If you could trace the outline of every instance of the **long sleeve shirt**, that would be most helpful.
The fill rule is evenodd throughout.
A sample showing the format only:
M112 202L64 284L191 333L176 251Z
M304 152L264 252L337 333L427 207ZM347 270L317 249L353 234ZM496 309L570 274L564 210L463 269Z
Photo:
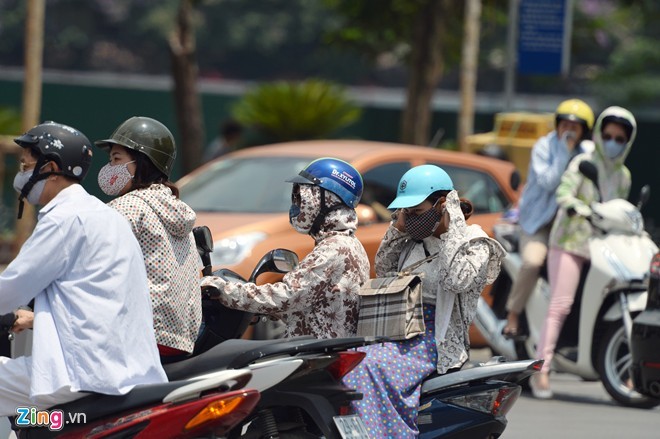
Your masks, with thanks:
M538 140L532 149L528 175L527 179L519 205L519 224L525 233L532 235L552 221L558 209L555 193L564 172L571 158L587 149L586 142L582 142L573 152L569 151L568 147L557 135L557 131L553 131Z
M168 381L159 360L152 324L152 316L145 268L140 248L127 222L120 214L89 194L77 183L63 190L39 212L37 225L17 256L0 276L0 314L7 313L35 299L30 397L48 395L67 386L73 391L87 391L108 394L125 394L138 384L158 383Z
M433 236L426 238L421 242L416 242L406 233L400 231L391 225L382 241L376 256L375 265L377 276L385 276L392 272L397 271L425 258L429 254L439 252L439 256L414 271L423 273L422 280L423 299L425 303L435 305L435 332L438 357L437 372L443 373L452 368L461 366L468 359L469 341L469 328L476 312L478 299L485 286L493 282L499 274L501 262L506 253L498 242L490 238L478 225L467 226L463 217L457 193L453 190L447 197L446 208L451 216L448 230L438 238Z
M286 274L281 282L261 285L246 283L226 282L220 278L211 276L203 278L202 285L215 287L222 291L219 301L230 308L268 315L281 319L286 325L286 336L312 335L318 338L333 338L354 336L357 328L359 288L369 279L369 262L365 249L354 234L357 226L357 218L354 210L344 207L330 213L326 219L321 232L314 236L316 244L313 250L302 260L296 269Z

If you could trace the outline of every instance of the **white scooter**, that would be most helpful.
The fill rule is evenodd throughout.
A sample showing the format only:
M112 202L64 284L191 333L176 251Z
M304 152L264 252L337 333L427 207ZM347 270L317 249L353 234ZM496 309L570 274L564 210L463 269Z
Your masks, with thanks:
M645 308L648 284L648 268L652 257L659 249L644 230L643 219L639 210L649 197L649 189L646 185L641 192L638 207L620 198L591 206L593 213L589 219L595 232L589 241L591 260L584 268L572 310L565 322L553 357L552 370L574 374L586 380L601 380L606 390L616 401L625 406L647 408L660 404L660 401L645 397L633 390L631 384L631 355L629 347L633 317ZM506 316L505 306L512 283L516 279L522 262L517 248L518 226L510 224L500 224L495 227L495 236L508 251L500 276L493 286L491 292L493 299L492 306L480 298L475 323L493 350L510 359L533 358L550 302L550 288L544 269L520 318L519 330L528 335L522 340L507 340L502 334ZM598 186L597 170L591 162L581 162L579 171Z

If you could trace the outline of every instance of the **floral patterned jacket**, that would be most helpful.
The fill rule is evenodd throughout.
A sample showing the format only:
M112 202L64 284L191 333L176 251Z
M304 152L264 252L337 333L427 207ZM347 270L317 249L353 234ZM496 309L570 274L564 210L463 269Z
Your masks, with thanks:
M215 286L223 293L219 299L225 306L250 312L264 314L281 319L286 325L286 337L309 335L319 338L332 338L354 336L357 327L359 287L368 280L370 267L366 251L354 234L357 227L357 216L353 209L342 205L328 214L318 233L314 235L315 247L300 263L296 269L286 274L281 282L259 285L252 283L240 284L212 276L203 278L202 286ZM332 205L338 202L330 192L325 194L333 199L328 204Z
M428 253L432 254L440 252L438 257L421 267L423 273L422 282L424 302L435 304L435 329L438 358L437 372L442 374L452 368L459 367L468 360L469 346L469 328L476 313L478 299L485 286L493 282L498 277L502 259L507 255L499 243L491 238L477 225L467 226L460 208L458 194L454 190L448 194L445 206L451 216L448 230L438 238L431 236L420 242L413 241L407 233L401 232L391 224L376 254L375 267L378 276L385 276L389 273L400 270L426 257Z
M200 284L200 271L201 263L192 232L196 214L187 204L175 197L167 186L160 184L154 184L147 188L134 190L113 200L108 204L127 218L143 252L152 302L155 333L157 344L192 353L202 319Z

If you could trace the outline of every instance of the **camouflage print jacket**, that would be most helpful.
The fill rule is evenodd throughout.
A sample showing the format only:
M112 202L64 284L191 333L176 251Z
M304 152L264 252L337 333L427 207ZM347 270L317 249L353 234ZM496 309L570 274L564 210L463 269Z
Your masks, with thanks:
M281 319L286 325L286 337L309 335L319 338L349 337L355 334L358 314L358 293L360 286L368 280L370 267L366 251L354 234L357 227L357 216L353 209L343 206L328 213L319 233L311 236L315 239L315 247L300 263L298 268L286 274L281 282L259 285L252 283L241 284L233 282L227 282L220 278L211 276L203 278L202 286L215 286L223 293L219 299L225 306L250 312L264 314ZM338 202L333 193L326 193L326 203L332 205Z

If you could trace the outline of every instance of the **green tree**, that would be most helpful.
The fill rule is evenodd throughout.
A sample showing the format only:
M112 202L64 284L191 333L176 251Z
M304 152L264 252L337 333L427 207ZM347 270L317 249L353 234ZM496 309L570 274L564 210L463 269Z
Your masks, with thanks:
M403 59L408 68L407 97L402 117L401 138L403 142L414 144L428 144L431 118L431 102L434 91L441 79L447 65L455 65L459 58L462 31L463 3L450 0L325 0L328 7L342 15L345 19L329 36L331 42L350 45L371 54L375 57L387 54Z
M21 133L21 116L18 110L12 107L0 106L0 135L15 135Z
M602 67L594 69L593 89L605 106L613 104L635 107L655 106L660 98L660 27L656 26L660 18L660 2L653 0L620 0L613 3L604 3L601 8L593 11L587 16L591 24L592 40L607 54L606 61Z
M279 82L263 84L248 92L235 106L233 110L234 117L243 124L253 127L263 134L267 141L281 142L286 141L326 138L354 122L360 117L361 111L346 98L343 88L327 81L315 80L307 80L302 82Z

